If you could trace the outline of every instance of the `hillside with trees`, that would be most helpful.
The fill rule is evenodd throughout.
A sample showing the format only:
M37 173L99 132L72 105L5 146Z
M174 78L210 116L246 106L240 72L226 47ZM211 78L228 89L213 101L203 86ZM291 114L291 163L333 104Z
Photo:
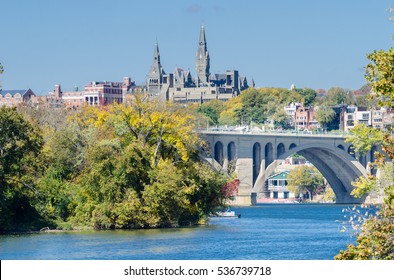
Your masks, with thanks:
M105 107L85 107L79 111L69 111L44 107L36 108L24 107L17 109L4 107L0 108L0 129L1 133L0 144L0 203L0 231L35 230L45 227L61 229L92 228L97 229L174 227L203 223L210 213L224 204L229 194L224 195L223 188L229 179L198 160L197 148L203 144L194 131L196 118L185 110L174 105L158 103L153 101L146 102L143 97L137 96L131 105L113 105Z

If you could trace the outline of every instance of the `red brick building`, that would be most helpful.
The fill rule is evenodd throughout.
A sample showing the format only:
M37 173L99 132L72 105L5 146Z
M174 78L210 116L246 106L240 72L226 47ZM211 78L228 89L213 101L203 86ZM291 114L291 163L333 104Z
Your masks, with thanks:
M295 126L297 130L302 130L306 129L310 130L318 128L318 122L315 117L315 111L313 107L309 107L299 106L301 107L297 107L295 114Z
M22 90L0 90L0 106L4 106L11 107L16 106L20 104L30 102L32 98L36 96L32 90L30 89L26 89Z

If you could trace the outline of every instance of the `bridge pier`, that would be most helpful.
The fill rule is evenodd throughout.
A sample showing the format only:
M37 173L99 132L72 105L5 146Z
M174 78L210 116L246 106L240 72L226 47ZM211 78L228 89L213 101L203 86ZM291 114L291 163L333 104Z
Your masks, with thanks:
M253 189L253 158L238 158L236 161L235 171L238 175L240 182L238 189L238 195L232 204L237 205L243 206L256 205L256 195L251 192L252 187Z

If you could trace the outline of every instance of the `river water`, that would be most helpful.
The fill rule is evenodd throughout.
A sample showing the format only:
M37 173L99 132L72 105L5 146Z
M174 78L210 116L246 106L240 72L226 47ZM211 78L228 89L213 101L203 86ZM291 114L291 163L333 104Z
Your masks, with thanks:
M170 229L69 232L0 235L0 259L21 259L25 260L38 259L72 259L76 260L87 259L93 260L98 259L104 260L111 259L118 260L125 259L178 260L203 260L216 259L233 260L237 259L312 260L331 260L341 249L345 249L347 244L355 240L354 236L350 231L340 232L346 219L342 210L350 207L345 205L309 204L269 204L250 207L232 208L237 212L241 213L241 218L212 218L207 226Z

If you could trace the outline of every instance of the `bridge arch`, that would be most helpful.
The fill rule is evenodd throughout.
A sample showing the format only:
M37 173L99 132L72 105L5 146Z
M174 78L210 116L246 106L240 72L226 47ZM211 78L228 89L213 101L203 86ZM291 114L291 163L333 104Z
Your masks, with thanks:
M353 145L350 145L347 150L347 153L353 157L354 158L356 157L355 153L355 149Z
M227 146L227 157L228 161L232 161L236 159L236 147L234 142L232 140Z
M277 166L286 158L290 156L294 153L300 154L313 164L322 174L327 180L333 189L336 195L336 203L361 203L365 198L357 199L350 194L354 187L350 183L359 177L367 174L366 170L363 165L351 155L339 148L334 146L329 146L318 143L313 143L295 147L292 149L281 154L272 162L260 176L265 178L258 178L257 182L264 182L267 177L271 175ZM255 186L257 192L263 192L263 185Z
M214 150L214 158L222 167L224 162L223 153L223 146L222 142L219 141L215 143Z
M290 150L296 147L297 145L295 143L291 143L293 144L290 144L289 149Z
M253 146L253 186L260 172L261 162L261 147L259 143L255 143Z
M265 170L273 161L273 148L272 143L267 143L265 146Z
M277 149L277 158L278 158L285 153L285 147L283 143L279 143L281 144L278 144Z

